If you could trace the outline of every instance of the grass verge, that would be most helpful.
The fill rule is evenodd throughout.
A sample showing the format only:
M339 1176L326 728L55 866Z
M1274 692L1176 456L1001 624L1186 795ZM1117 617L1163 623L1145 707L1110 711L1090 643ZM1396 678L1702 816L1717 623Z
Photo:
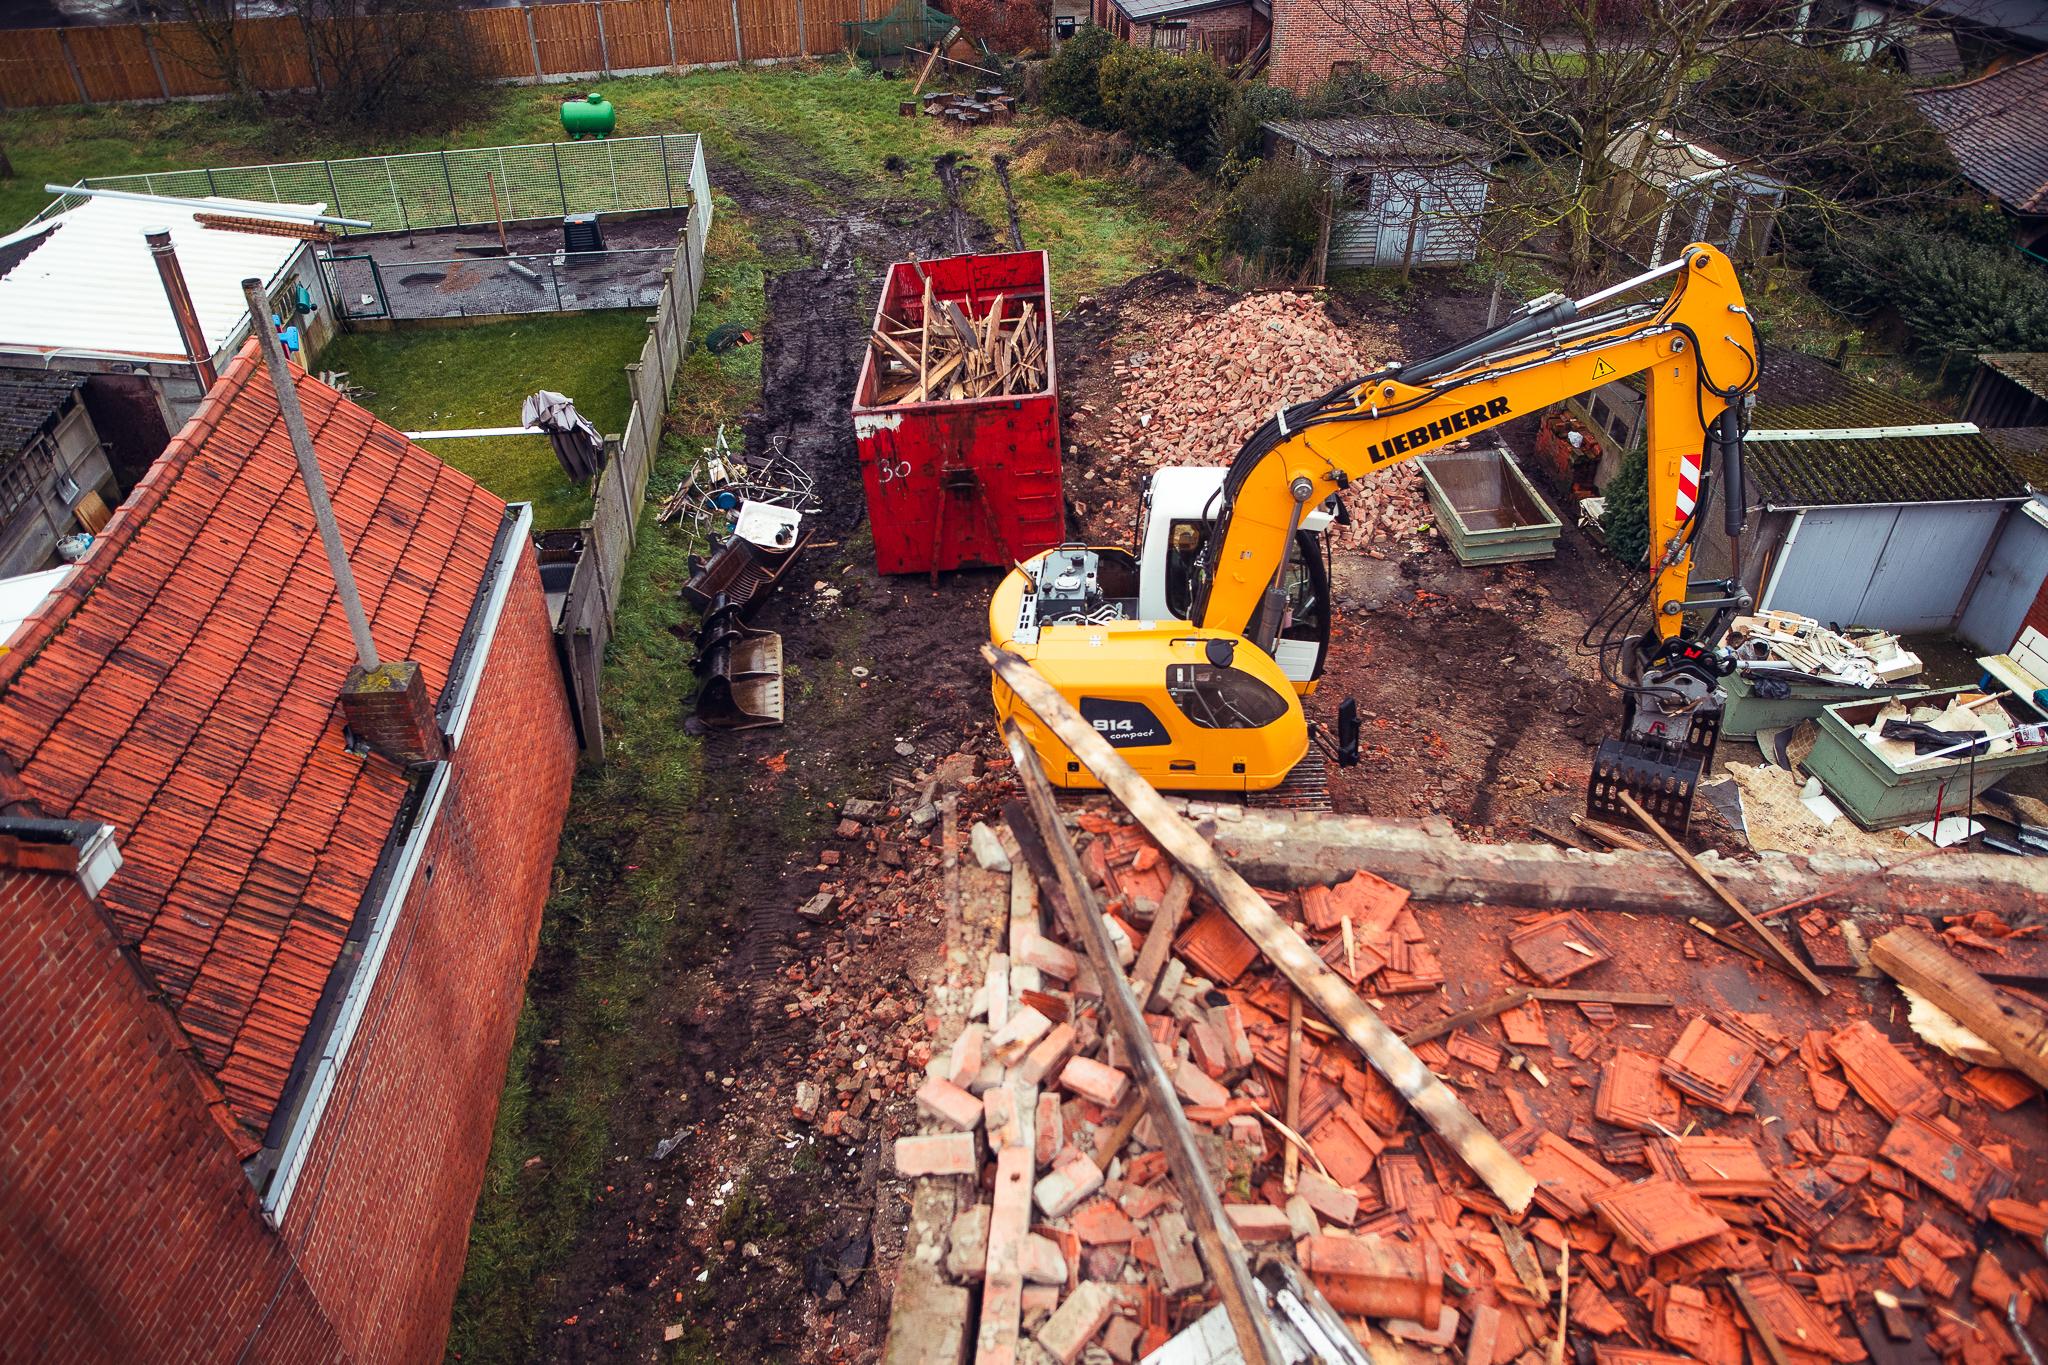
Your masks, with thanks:
M455 328L356 333L338 338L317 359L318 368L348 372L351 382L368 391L363 405L403 431L517 425L523 399L540 388L564 392L602 433L622 432L632 404L622 367L636 360L647 337L646 315L635 310L539 315L514 321ZM507 500L532 502L539 530L579 525L590 513L590 492L566 479L547 440L534 435L437 441L433 453Z
M619 606L603 683L609 759L581 770L572 797L534 972L510 1062L451 1330L449 1356L470 1362L531 1360L538 1313L603 1187L602 1166L612 1146L609 1111L629 1074L659 1040L652 1029L638 1029L665 963L698 947L713 925L688 911L704 779L700 741L682 731L678 679L688 679L687 646L667 629L683 615L674 592L688 573L686 537L653 521L653 510L720 422L734 423L760 392L759 347L713 356L699 347L686 357ZM761 261L743 219L721 204L711 239L695 334L728 320L758 324L765 308Z

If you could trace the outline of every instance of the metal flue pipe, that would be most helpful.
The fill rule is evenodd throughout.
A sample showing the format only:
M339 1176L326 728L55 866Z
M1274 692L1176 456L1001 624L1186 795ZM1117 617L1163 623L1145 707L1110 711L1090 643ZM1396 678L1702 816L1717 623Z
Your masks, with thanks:
M261 348L283 418L355 644L359 664L367 672L381 665L340 535L282 343L272 322L262 280L250 277L241 283L250 311L251 332Z
M217 378L203 329L200 325L168 228L153 228L145 231L145 238L163 284L170 308L198 380L202 396L212 388Z

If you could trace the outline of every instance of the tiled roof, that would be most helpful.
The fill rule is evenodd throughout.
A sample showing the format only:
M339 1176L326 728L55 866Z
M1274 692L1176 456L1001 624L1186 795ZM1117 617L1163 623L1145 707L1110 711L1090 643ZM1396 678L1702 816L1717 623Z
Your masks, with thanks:
M2048 53L2042 53L1960 84L1909 92L1911 100L1940 131L1967 178L2013 211L2028 214L2048 213Z
M2025 479L2037 493L2048 492L2048 426L1985 429L1985 435L1997 446L2010 466Z
M1783 507L1978 500L2023 496L2024 483L1993 443L1981 434L1832 440L1748 441L1745 448L1752 502ZM1954 418L1873 384L1848 377L1820 360L1781 348L1767 348L1751 430L1803 430L1937 425Z
M55 421L72 395L85 382L82 375L36 369L0 368L0 466L5 464Z
M105 820L118 828L124 863L101 897L124 944L131 945L249 1134L265 1130L409 790L407 775L386 759L345 749L338 697L354 651L277 406L252 343L227 368L216 387L122 506L75 574L8 639L0 664L0 747L48 815ZM386 658L417 658L433 695L444 686L505 511L504 503L303 373L298 387L377 644Z
M1115 0L1118 8L1129 19L1136 22L1148 22L1181 17L1192 13L1241 4L1248 4L1250 0Z

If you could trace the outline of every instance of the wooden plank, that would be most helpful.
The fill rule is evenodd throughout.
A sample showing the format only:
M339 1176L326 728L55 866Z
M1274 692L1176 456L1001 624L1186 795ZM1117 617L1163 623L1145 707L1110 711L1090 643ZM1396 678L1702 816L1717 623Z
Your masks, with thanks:
M1996 1049L2008 1063L2038 1085L2048 1088L2048 1018L2002 993L1931 938L1907 926L1880 935L1869 947L1870 961L1903 986L1926 998Z
M1800 980L1823 998L1830 994L1829 988L1766 924L1731 893L1673 836L1626 791L1618 791L1617 795L1624 807L1696 877L1758 935L1759 939L1794 971Z
M1304 1012L1302 998L1298 992L1290 991L1286 1059L1285 1121L1288 1128L1298 1134L1301 1125L1300 1104L1302 1085L1302 1039ZM1283 1162L1283 1191L1291 1196L1295 1192L1298 1182L1300 1151L1292 1142L1285 1147Z
M1772 1365L1791 1365L1790 1358L1769 1323L1766 1315L1739 1275L1731 1273L1726 1276L1726 1283L1748 1323L1759 1339Z
M1551 1003L1604 1003L1612 1005L1659 1008L1673 1007L1675 998L1666 993L1609 991L1594 989L1564 988L1534 988L1529 991L1530 998Z
M1149 999L1170 954L1180 919L1191 899L1193 884L1184 871L1176 868L1142 945L1131 974L1132 988L1141 1005Z
M1529 1000L1533 992L1527 989L1516 989L1483 1003L1455 1013L1426 1026L1412 1030L1402 1035L1402 1041L1410 1047L1445 1036L1463 1026L1492 1018Z
M1027 661L984 645L980 651L1003 685L1053 733L1258 946L1267 959L1336 1026L1513 1213L1525 1211L1534 1195L1535 1181L1523 1167L1338 974L1229 866ZM1037 772L1035 755L1019 769Z
M1023 734L1014 722L1004 723L1004 738L1013 756L1032 819L1044 847L1051 853L1057 884L1079 923L1080 939L1100 983L1110 1025L1117 1030L1128 1053L1178 1189L1230 1321L1239 1349L1248 1365L1275 1365L1282 1357L1270 1339L1263 1312L1263 1298L1249 1268L1241 1243L1226 1217L1191 1128L1143 1016L1116 959L1104 914L1059 816L1056 799Z

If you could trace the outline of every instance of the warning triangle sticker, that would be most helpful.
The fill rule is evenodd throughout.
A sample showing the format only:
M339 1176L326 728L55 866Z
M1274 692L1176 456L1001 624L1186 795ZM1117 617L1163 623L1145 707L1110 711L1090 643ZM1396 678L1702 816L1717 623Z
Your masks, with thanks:
M1617 372L1614 367L1603 359L1597 357L1593 374L1593 378L1598 379L1612 375Z

